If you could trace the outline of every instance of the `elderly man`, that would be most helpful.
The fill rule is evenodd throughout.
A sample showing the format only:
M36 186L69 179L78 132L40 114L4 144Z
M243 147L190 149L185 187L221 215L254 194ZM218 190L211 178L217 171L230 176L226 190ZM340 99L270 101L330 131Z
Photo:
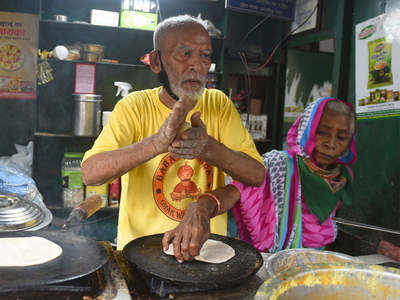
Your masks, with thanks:
M118 228L118 249L122 249L130 240L143 236L167 231L177 227L185 214L188 204L197 200L199 196L224 185L224 173L229 174L233 179L255 187L263 182L265 170L260 157L250 136L241 123L240 117L229 99L221 91L205 89L206 75L210 67L212 50L210 36L200 20L185 15L168 19L159 24L154 34L154 49L150 55L150 69L161 76L163 87L133 92L118 102L110 116L107 124L95 142L93 148L86 152L82 165L83 179L86 185L99 185L122 176L122 195L120 204ZM194 232L205 220L209 221L203 208L192 205L184 226L169 232L168 240L181 240L184 232ZM212 219L209 227L213 233L227 234L227 215L223 214ZM186 233L186 239L191 237Z

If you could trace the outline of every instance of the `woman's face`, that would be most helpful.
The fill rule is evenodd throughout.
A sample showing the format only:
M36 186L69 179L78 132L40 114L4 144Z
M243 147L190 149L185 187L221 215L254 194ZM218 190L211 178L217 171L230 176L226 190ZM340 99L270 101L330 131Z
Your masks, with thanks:
M315 148L313 152L313 158L320 167L324 169L328 169L333 166L338 157L340 157L348 147L351 138L350 131L350 119L348 116L332 111L328 110L323 113L316 133Z

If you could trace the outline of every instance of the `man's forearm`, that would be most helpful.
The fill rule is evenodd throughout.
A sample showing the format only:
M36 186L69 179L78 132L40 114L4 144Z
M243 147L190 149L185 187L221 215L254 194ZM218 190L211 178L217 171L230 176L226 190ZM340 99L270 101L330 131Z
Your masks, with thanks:
M100 185L111 180L119 177L136 167L153 158L159 154L154 144L154 135L149 137L148 137L137 143L115 150L96 154L85 161L82 165L82 176L83 180L86 185Z
M265 175L265 168L261 163L242 152L234 151L230 149L210 136L210 140L204 153L199 157L204 160L209 164L215 166L231 176L235 180L239 181L247 185L254 186L261 186Z

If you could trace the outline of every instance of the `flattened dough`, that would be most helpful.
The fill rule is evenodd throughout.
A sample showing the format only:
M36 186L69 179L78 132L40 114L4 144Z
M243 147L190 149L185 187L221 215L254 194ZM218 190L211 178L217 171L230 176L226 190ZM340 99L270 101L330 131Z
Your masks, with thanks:
M0 238L0 267L15 267L36 265L45 263L54 259L60 256L62 252L62 248L50 240L40 237L33 236L31 237Z
M203 245L198 256L194 257L195 260L201 261L209 263L222 263L227 261L235 256L235 250L230 246L220 241L213 240L209 238ZM170 255L174 255L172 242L169 246L168 250L164 251L165 254Z

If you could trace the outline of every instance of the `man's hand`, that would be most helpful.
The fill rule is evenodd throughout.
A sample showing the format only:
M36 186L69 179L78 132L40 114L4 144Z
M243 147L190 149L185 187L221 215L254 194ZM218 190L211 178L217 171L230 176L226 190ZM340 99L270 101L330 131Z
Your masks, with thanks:
M168 149L172 156L177 158L192 159L199 157L203 152L209 140L209 136L207 132L206 128L200 118L200 112L195 112L191 117L191 123L192 127L188 129L181 134L177 136Z
M191 260L198 255L201 248L204 243L208 238L210 233L210 214L208 209L197 202L193 202L188 205L182 221L176 228L165 233L162 240L163 249L167 250L171 241L174 249L174 255L179 262L182 262L186 260Z
M155 149L158 154L167 152L170 145L177 135L179 131L180 126L185 123L186 116L189 111L188 104L189 99L181 99L175 103L168 117L164 122L155 136L153 143Z

